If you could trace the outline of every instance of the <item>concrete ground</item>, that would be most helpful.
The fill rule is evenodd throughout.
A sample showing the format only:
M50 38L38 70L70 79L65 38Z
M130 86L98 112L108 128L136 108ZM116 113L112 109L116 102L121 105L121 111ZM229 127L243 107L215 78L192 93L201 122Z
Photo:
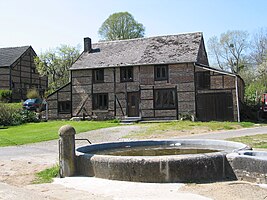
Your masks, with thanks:
M158 184L138 183L114 181L84 177L75 177L60 179L55 179L55 182L51 184L44 184L34 185L30 184L34 173L50 166L56 163L58 159L58 151L57 140L27 145L0 148L0 199L23 199L28 200L35 199L78 199L91 199L95 200L116 199L205 199L221 199L225 200L230 199L267 199L267 190L250 183L217 183L208 185L202 184L190 184L185 186L182 184ZM123 136L136 131L140 131L140 127L137 125L134 126L116 127L93 131L76 135L80 138L87 138L93 142L103 142L120 140L124 140ZM255 128L218 132L195 135L180 138L224 139L234 137L267 133L267 127L259 127ZM77 146L87 144L82 141L78 141ZM236 191L235 197L231 195ZM239 191L242 184L242 192ZM215 195L220 193L220 197ZM243 198L240 194L244 194ZM233 188L237 188L235 191Z

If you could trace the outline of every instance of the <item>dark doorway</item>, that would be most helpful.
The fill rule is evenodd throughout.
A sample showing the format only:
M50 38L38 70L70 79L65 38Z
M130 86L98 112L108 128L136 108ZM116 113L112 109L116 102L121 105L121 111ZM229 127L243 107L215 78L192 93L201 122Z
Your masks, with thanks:
M198 94L197 99L197 119L201 121L213 121L211 120L220 121L234 121L233 110L233 100L232 93L212 93L207 94Z
M139 117L139 92L128 92L127 95L128 111L128 117Z

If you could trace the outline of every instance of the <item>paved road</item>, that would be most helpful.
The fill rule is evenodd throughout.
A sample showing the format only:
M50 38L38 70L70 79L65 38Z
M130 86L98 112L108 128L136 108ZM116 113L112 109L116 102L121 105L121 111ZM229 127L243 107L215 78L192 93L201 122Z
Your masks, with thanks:
M0 147L0 160L2 159L19 158L27 156L54 156L54 157L58 155L58 140L54 140L50 141L31 144L22 145L18 146ZM92 143L105 142L112 141L125 140L127 140L122 137L132 132L138 131L142 128L136 125L133 126L122 126L96 130L78 134L77 133L76 138L85 138L89 139ZM76 141L76 146L86 145L88 143L85 141Z
M28 156L52 156L53 160L57 158L58 152L58 140L53 140L51 141L38 143L18 146L2 147L0 149L0 159L16 158ZM131 132L139 131L141 129L137 124L133 126L125 126L115 127L93 131L91 131L79 134L75 137L80 138L87 138L94 143L111 141L122 140L123 137ZM182 136L178 138L193 139L214 139L223 140L228 138L244 136L249 135L263 134L267 134L267 126L261 127L244 129L224 131L205 133L207 134L199 134L188 136ZM76 146L84 145L87 143L83 141L77 141Z
M211 139L222 140L230 138L245 136L261 134L267 134L267 126L263 126L263 127L250 128L234 130L225 131L213 132L202 134L198 134L185 137L181 137L179 138L197 139Z

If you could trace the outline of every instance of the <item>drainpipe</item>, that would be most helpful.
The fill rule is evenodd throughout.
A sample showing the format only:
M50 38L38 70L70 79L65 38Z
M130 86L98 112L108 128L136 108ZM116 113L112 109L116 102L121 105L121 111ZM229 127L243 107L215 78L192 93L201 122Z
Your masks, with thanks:
M238 114L237 119L239 123L240 121L240 111L239 102L238 87L238 78L236 74L235 76L235 80L236 94L237 108L237 116Z

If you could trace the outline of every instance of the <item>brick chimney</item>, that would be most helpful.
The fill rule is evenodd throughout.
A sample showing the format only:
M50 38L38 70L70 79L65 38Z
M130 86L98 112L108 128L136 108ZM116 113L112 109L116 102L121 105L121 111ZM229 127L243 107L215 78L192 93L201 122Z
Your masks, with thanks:
M84 39L84 52L86 52L90 53L92 49L91 38L87 37L85 38Z

